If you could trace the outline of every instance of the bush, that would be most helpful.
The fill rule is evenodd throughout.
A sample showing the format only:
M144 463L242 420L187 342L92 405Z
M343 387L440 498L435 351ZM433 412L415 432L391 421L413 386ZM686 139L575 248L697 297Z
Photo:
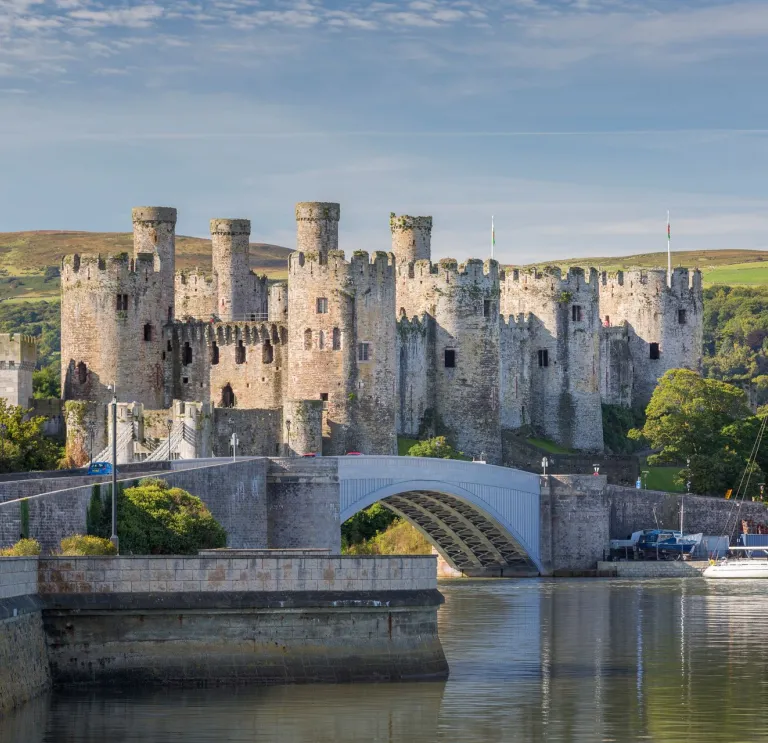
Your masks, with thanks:
M363 554L408 555L431 554L432 546L428 539L411 524L403 519L397 517L389 527L369 540L364 540L356 544L349 545L346 550L347 554L359 555Z
M10 548L0 549L0 557L27 557L40 555L41 551L41 547L38 541L34 539L25 539L20 540Z
M61 540L60 547L62 556L116 555L117 551L112 542L105 538L87 535L74 535Z
M407 456L452 459L469 459L463 453L458 451L452 447L445 436L440 436L419 442L410 448Z
M199 498L160 479L145 478L140 481L137 486L118 491L117 526L121 554L195 554L201 549L221 548L226 546L226 532ZM89 529L95 536L108 537L111 531L111 494L98 509L94 501L101 494L94 492L89 510Z

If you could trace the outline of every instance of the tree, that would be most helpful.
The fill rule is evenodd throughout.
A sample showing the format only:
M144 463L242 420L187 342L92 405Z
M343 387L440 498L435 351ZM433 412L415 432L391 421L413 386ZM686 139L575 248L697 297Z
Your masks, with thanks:
M690 478L693 492L722 495L728 488L736 487L747 464L758 426L748 407L745 393L733 385L713 379L707 379L692 371L683 369L675 369L667 371L659 382L646 409L646 420L642 429L632 429L628 435L635 440L645 439L658 452L648 458L649 464L690 464L681 474L680 479L684 481ZM762 475L759 466L754 465L751 481L755 488Z
M31 411L18 406L9 405L7 400L0 398L0 449L0 473L51 469L55 468L61 455L61 447L43 433L45 417L28 417Z
M378 534L386 530L396 518L394 513L379 503L375 503L368 508L360 511L347 520L341 527L342 539L342 544L345 549L352 545L356 545L372 539Z
M439 436L427 440L421 441L413 445L408 451L408 456L419 457L425 457L451 459L466 459L466 456L452 447L447 440L445 436Z
M221 548L226 546L226 532L214 518L201 499L179 488L171 487L165 480L150 478L141 479L137 486L118 490L117 525L121 552L128 554L195 554L201 549ZM111 494L101 503L101 492L94 491L88 515L89 531L100 537L109 537L111 529Z
M35 399L56 398L60 398L60 373L51 366L47 366L39 370L33 371L33 394Z

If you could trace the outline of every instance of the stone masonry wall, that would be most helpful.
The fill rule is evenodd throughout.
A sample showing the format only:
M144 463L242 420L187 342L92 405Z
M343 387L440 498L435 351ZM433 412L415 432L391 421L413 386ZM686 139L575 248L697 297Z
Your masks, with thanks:
M38 558L11 558L1 557L0 562L0 716L42 692L50 686L50 676L43 625L40 612L41 606L37 598Z
M32 373L35 369L37 354L37 345L34 337L25 335L2 333L0 337L0 396L6 399L10 405L28 407L33 396Z
M285 549L298 548L327 548L333 553L340 553L340 528L338 464L335 458L310 459L296 458L270 460L268 472L269 499L268 508L269 530L268 542L271 548Z
M228 546L238 548L263 548L267 546L266 473L267 461L262 459L243 459L236 462L216 463L197 459L198 466L162 473L161 478L201 498L227 532ZM78 487L76 479L68 478L61 485L66 491L28 497L26 502L29 510L29 536L38 540L45 552L57 549L62 538L86 532L87 510L94 492L93 484ZM18 540L20 503L16 502L0 504L0 546L8 546ZM51 488L51 481L33 480L18 484L21 489ZM137 473L134 477L119 475L119 483L129 488L143 476ZM104 483L100 491L103 497L109 490ZM224 466L227 474L223 478Z

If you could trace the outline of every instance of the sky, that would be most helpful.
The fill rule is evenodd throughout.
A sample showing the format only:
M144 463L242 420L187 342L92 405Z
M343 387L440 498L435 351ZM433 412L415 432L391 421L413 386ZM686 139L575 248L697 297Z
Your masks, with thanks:
M495 217L497 259L510 264L562 258L622 255L666 250L666 213L671 210L672 250L768 249L768 2L707 0L460 0L404 2L309 0L0 0L0 232L39 229L129 231L132 205L165 205L179 208L178 234L207 236L210 217L244 217L252 220L252 240L295 246L294 202L312 200L341 202L340 247L346 250L389 250L389 213L433 216L433 256L462 259L489 256L491 217Z

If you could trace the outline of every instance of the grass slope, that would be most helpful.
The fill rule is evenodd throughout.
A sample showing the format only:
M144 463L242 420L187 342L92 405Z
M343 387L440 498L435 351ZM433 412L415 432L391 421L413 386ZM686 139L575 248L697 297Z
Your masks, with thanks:
M0 301L26 301L59 299L59 280L55 278L44 279L45 268L58 266L63 255L75 253L100 253L107 255L133 251L133 238L131 233L109 233L54 231L30 231L26 232L0 233ZM250 263L252 269L271 278L285 278L287 274L287 259L291 250L279 246L259 243L250 243ZM176 236L176 269L188 269L197 266L206 271L211 271L211 242L207 239L182 236Z
M705 285L721 284L756 285L768 283L768 251L731 249L725 250L683 251L673 253L673 266L699 268L702 272ZM668 255L664 252L658 252L620 257L601 257L569 259L533 264L526 267L554 265L564 268L572 266L594 266L609 272L634 268L666 268Z

